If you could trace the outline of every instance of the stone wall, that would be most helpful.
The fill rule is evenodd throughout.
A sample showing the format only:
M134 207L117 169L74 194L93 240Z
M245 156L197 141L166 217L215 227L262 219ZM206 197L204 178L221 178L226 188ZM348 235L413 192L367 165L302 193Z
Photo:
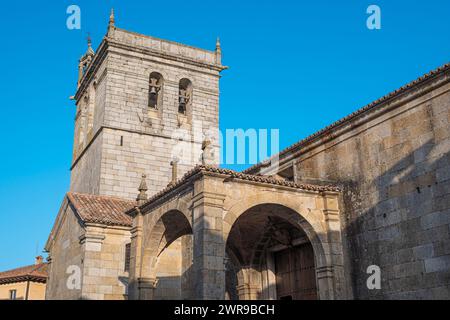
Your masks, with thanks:
M101 165L103 138L103 132L99 132L98 136L94 139L88 147L73 166L71 174L71 180L70 191L75 192L94 194L100 194Z
M128 274L125 270L125 250L126 244L131 242L129 228L119 228L95 226L87 226L86 232L81 239L84 255L83 273L82 294L82 299L99 300L122 300L127 299Z
M182 239L178 239L165 249L158 259L156 276L158 280L154 295L154 299L161 300L176 300L181 299L181 287L182 265L182 245L181 243Z
M352 263L347 271L347 277L351 278L354 297L358 299L420 299L425 298L450 299L450 86L447 75L434 82L424 84L419 88L378 108L387 110L370 119L370 115L363 116L342 128L338 128L316 141L303 145L293 161L297 179L301 181L321 183L333 182L344 185L345 190L343 200L345 210L341 218L346 246L346 253ZM367 277L366 270L369 265L381 266L381 290L368 290L366 284Z
M47 284L46 299L53 300L75 300L79 299L98 300L122 300L127 298L128 274L125 270L125 245L131 241L129 228L123 227L110 227L95 225L85 225L80 222L70 205L66 207L67 200L65 200L62 209L66 212L61 212L55 224L58 228L49 240L47 248L50 248L50 254L51 262L49 266L49 278ZM80 280L78 288L73 286L75 282L71 280L78 275Z

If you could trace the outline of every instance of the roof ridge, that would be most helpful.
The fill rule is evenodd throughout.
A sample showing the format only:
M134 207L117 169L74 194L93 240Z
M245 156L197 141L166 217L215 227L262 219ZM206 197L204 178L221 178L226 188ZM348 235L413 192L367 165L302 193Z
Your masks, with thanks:
M10 274L14 272L22 271L22 275L30 275L34 272L38 270L40 268L48 264L49 263L45 262L37 265L33 264L15 268L0 272L0 278L5 275Z
M115 200L132 203L136 201L132 200L116 196L104 195L99 195L86 193L74 192L67 192L67 194L84 196L93 197L110 199Z
M22 270L33 267L35 265L25 265L27 266L18 267L13 269L5 270L7 271L2 271L0 272L0 276L4 273L6 273L14 271Z

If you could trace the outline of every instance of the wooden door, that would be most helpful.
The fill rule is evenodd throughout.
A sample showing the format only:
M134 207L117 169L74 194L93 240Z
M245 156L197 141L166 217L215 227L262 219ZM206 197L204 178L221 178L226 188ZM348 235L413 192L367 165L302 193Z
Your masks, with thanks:
M306 244L299 246L274 253L276 273L277 295L280 300L313 300L317 299L316 280L315 274L314 255L311 244Z

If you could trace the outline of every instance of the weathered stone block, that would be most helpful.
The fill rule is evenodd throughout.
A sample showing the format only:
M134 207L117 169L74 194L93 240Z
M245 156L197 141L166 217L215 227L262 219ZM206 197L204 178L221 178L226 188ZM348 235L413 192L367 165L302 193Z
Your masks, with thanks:
M425 265L425 272L429 273L433 272L444 271L450 272L450 255L445 255L447 256L443 256L427 259L424 261Z

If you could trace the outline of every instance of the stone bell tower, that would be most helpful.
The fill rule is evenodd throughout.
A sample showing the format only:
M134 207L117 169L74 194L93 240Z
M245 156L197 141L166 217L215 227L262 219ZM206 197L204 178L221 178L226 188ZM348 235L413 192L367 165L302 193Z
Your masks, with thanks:
M221 48L218 39L214 52L123 30L115 26L115 18L112 10L107 33L96 52L93 51L89 40L87 53L80 58L78 88L74 98L76 102L75 134L71 172L71 191L135 199L141 176L146 173L150 195L163 189L171 182L172 170L170 163L176 158L178 177L202 161L202 142L210 140L218 158L219 79L221 71L227 68L221 65Z

